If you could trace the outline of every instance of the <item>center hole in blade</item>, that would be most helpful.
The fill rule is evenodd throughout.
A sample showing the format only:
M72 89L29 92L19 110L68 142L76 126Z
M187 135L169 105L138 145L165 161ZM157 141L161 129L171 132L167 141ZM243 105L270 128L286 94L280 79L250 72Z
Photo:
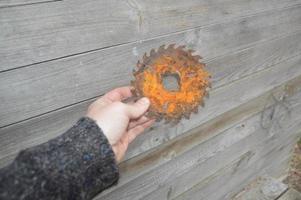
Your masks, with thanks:
M167 90L171 92L175 92L180 91L180 78L178 74L176 73L166 73L162 75L162 79L163 85L165 90Z

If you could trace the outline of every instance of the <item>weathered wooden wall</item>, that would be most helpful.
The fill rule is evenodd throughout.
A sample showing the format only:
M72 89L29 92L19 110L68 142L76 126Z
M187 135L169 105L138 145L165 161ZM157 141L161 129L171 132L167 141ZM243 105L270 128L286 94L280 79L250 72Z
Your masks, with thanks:
M137 61L144 53L163 44L176 43L194 49L203 56L213 77L213 86L204 108L189 120L184 120L176 126L159 123L142 135L131 145L124 161L120 166L121 178L118 185L100 194L96 199L224 199L229 199L253 178L261 174L279 175L287 166L292 145L301 131L301 0L178 0L154 1L132 0L122 1L116 0L0 0L0 167L11 161L19 150L44 142L60 134L74 123L85 111L90 102L110 89L128 84L132 78L131 72Z

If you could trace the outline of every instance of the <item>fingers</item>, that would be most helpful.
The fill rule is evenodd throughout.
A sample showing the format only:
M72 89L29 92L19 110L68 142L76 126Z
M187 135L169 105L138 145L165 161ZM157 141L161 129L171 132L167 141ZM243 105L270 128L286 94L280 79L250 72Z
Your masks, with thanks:
M129 145L138 135L139 135L147 128L149 128L155 121L156 120L152 119L148 121L131 129L127 132L127 141Z
M147 97L144 97L140 99L133 104L125 104L126 113L130 119L136 119L142 116L147 110L149 108L150 102Z
M145 116L143 116L137 119L138 120L133 120L129 123L128 130L133 128L138 125L140 125L150 120L150 119Z
M156 120L152 119L142 124L136 126L128 131L116 144L112 145L112 148L115 154L116 159L118 163L121 162L122 158L123 158L128 147L131 142L140 134L147 128L151 126L155 121Z
M125 142L125 139L121 139L118 143L118 144L113 145L112 148L114 152L116 161L118 162L116 163L120 163L125 154L128 147L128 143L129 144L126 140Z
M119 101L124 100L122 99L128 98L132 96L132 92L131 91L132 87L130 86L127 86L123 87L117 88L107 93L102 97L105 98L112 102Z

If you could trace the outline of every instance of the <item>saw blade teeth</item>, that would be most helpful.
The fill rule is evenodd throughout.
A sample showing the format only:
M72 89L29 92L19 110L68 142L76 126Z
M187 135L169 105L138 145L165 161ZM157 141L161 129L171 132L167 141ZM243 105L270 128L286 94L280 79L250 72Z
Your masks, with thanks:
M199 103L203 108L205 105L204 101L203 100L202 98Z
M190 57L192 57L194 52L196 52L194 50L190 49L187 51Z
M192 57L197 61L200 61L198 60L202 59L202 57L198 55L196 55Z
M175 125L179 123L182 117L180 117L176 118L174 121L173 119L173 124Z
M163 118L163 116L162 115L154 114L154 118L155 117L157 122L160 122Z
M181 45L176 48L179 50L184 50L184 49L186 46L185 45Z
M148 58L147 53L144 53L143 57L143 61L147 60Z
M209 98L209 93L206 89L204 92L204 96L207 98Z
M157 49L150 49L149 53L145 53L137 63L137 68L133 72L136 81L130 83L135 89L137 97L147 96L154 101L151 105L147 114L147 116L157 120L157 122L162 121L166 123L175 124L179 123L181 119L189 119L193 113L198 113L205 105L204 100L209 97L208 89L211 88L210 79L210 73L205 70L205 64L201 62L202 57L197 55L193 55L194 51L193 49L189 49L184 45L168 44L170 45L162 45ZM183 101L176 103L177 107L172 110L167 108L167 103L171 102L164 97L160 98L157 95L162 93L156 91L148 92L153 89L152 84L158 84L151 81L145 83L145 76L148 75L154 77L161 74L161 72L157 66L158 62L164 69L165 65L172 70L179 70L175 67L179 66L181 67L188 78L196 78L198 83L190 87L196 91L192 93L193 102ZM161 99L157 102L156 98ZM190 68L184 68L188 66ZM176 71L180 73L182 71Z
M135 81L132 80L130 83L130 85L134 87L135 85ZM134 91L135 91L135 90L134 89Z
M151 57L155 56L155 52L156 53L154 49L151 49L150 54Z
M212 86L211 82L208 82L207 85L208 88L212 88Z
M198 113L198 107L196 107L191 111L196 114Z
M169 118L165 118L164 122L162 123L165 124L169 124L172 120Z
M136 65L138 69L141 69L143 65L142 64L140 61L139 59Z
M160 53L164 51L165 49L165 45L161 45L158 50L158 53Z
M188 112L185 112L183 115L185 119L189 119L190 118L190 114L192 113Z
M188 52L191 54L193 54L195 51L196 50L188 49Z
M167 49L174 49L174 48L176 44L170 44Z

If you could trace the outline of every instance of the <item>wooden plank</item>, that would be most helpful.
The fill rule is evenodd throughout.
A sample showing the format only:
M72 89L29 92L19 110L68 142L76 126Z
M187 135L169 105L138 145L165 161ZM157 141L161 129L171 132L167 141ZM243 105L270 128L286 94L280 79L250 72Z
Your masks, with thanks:
M260 176L254 180L249 183L240 193L233 198L233 200L255 200L253 199L260 200L277 200L281 195L287 191L288 187L287 185L281 182L281 181L268 176Z
M258 44L252 47L244 49L236 53L229 55L222 56L217 59L214 59L208 62L208 69L213 76L212 79L212 87L217 88L242 78L251 74L270 67L288 58L295 56L300 52L301 48L301 44L294 42L300 40L301 34L297 33L286 37L278 38L273 40Z
M299 130L301 125L300 122L301 102L292 101L292 107L287 108L293 114L289 117L280 118L284 121L283 129L273 129L273 134L262 127L260 121L262 120L260 113L248 120L229 129L208 141L192 149L188 152L176 158L154 170L143 175L127 184L122 186L110 193L105 195L100 195L100 199L163 199L160 194L168 195L171 199L184 189L188 189L191 184L201 180L201 177L206 177L223 166L232 159L236 159L240 155L250 152L250 159L255 160L261 156L260 152L275 147L279 146L279 144L286 144L287 137L296 137L296 135L290 136L291 131ZM277 113L272 121L281 116L286 115L287 110L282 110ZM299 95L296 99L301 99ZM172 192L169 190L172 186ZM146 197L146 194L151 195Z
M193 199L191 200L198 199L203 197L214 200L219 199L230 200L233 195L234 194L244 186L255 176L259 176L263 174L275 166L277 166L277 162L281 161L283 157L286 162L292 148L293 141L289 141L288 143L282 144L280 143L278 147L275 147L269 150L268 153L262 151L262 157L259 159L252 162L243 160L246 158L246 155L241 157L241 158L220 170L215 173L199 184L195 187L174 199L176 200ZM227 193L232 190L235 193ZM245 161L242 163L244 164L240 165L241 161ZM239 168L235 167L239 165L241 166Z
M76 106L72 106L41 116L37 118L14 125L0 130L1 143L0 148L0 167L3 167L14 159L16 155L20 150L25 149L32 146L40 144L49 140L65 132L69 128L82 116L84 116L86 110L91 102L89 101L80 104Z
M94 0L83 1L79 0L53 2L50 7L46 4L38 4L27 7L2 8L0 14L0 58L0 70L6 70L18 67L32 64L99 49L160 36L193 28L232 20L245 16L255 15L257 13L268 12L276 9L275 13L282 14L277 9L296 6L300 4L301 0L229 0L225 1L219 0L214 1L198 0L188 0L184 2L180 0L156 1L130 0L126 1L110 0L104 0L100 1ZM284 24L290 28L290 23ZM226 37L220 33L220 37ZM205 45L201 41L199 45ZM288 16L281 16L288 19Z
M62 1L60 0L0 0L0 9L5 7L22 6L34 4L41 3L45 3L57 1Z
M119 167L122 174L122 177L119 182L118 186L120 186L144 173L161 165L173 159L173 157L181 155L195 146L212 138L224 131L237 124L241 124L241 122L249 118L259 112L261 112L265 109L276 103L275 99L280 99L283 97L288 98L294 95L295 96L301 89L301 77L295 79L260 96L247 103L240 106L213 119L190 131L158 147L151 152L147 152L123 162Z
M272 135L269 131L261 126L262 120L261 114L254 117L239 124L232 129L227 130L224 134L229 132L229 138L226 136L220 140L226 140L221 142L228 145L229 141L237 139L236 131L237 132L242 135L246 135L239 142L230 144L228 150L223 143L221 148L219 144L213 146L213 153L217 152L215 156L203 163L199 160L194 166L185 170L187 172L176 172L165 180L162 184L160 182L160 187L142 199L163 199L167 195L171 199L178 195L203 179L216 170L223 167L225 163L236 158L243 153L251 152L246 160L258 158L261 150L264 150L278 142L281 144L286 142L286 140L278 134L284 134L285 138L290 132L281 132L288 127L293 126L295 130L299 130L301 118L294 119L294 116L300 115L301 111L301 100L300 102L301 92L297 97L292 99L292 101L299 100L297 104L275 114L275 118L270 121L272 121L281 119L287 122L281 121L283 128L278 128L274 130ZM294 109L295 112L292 117L288 117L286 112ZM225 148L223 152L219 149ZM295 119L294 125L290 121L294 121ZM244 127L240 127L243 123ZM272 128L272 129L276 128L276 126ZM293 148L292 144L291 148Z
M153 40L139 44L126 45L101 51L40 64L38 65L0 73L0 93L5 95L0 95L0 101L5 103L0 105L0 109L2 113L0 117L0 127L33 117L72 104L100 95L112 88L122 85L127 85L132 78L131 73L135 65L136 61L140 55L154 47L158 47L163 43L179 42L187 36L185 32L181 34ZM256 16L236 23L226 24L208 28L211 37L208 43L202 47L206 49L209 54L207 59L211 59L217 55L232 52L240 48L245 48L252 43L259 42L260 39L265 39L271 35L275 37L287 32L287 19L293 20L288 24L294 24L294 27L288 29L293 32L301 28L299 21L301 20L301 12L297 9L293 8L282 12L267 16L261 17ZM298 53L301 47L301 44L294 42L301 39L300 33L278 41L264 43L261 47L256 45L253 49L242 51L237 55L242 57L231 56L229 61L225 56L218 61L215 59L210 62L207 69L212 72L214 84L218 86L222 85L272 65ZM232 33L225 42L218 33L227 32L229 31ZM267 26L263 28L263 25L258 23L262 17L267 20L264 23L272 22ZM237 37L246 37L246 40L237 40ZM244 31L241 31L241 23L245 24ZM135 52L140 52L135 56L133 56ZM202 51L201 47L195 49ZM189 38L194 38L190 34ZM22 97L18 94L23 93ZM216 83L221 80L220 84ZM297 24L293 23L295 20Z
M300 57L297 57L286 62L280 64L268 70L243 79L233 84L228 85L212 92L207 105L198 115L194 115L190 120L185 120L178 125L174 127L158 124L151 130L145 134L141 135L131 146L126 157L128 159L160 145L182 134L187 131L220 115L238 106L243 104L256 97L263 94L277 86L282 84L291 79L300 75L300 68L298 64ZM82 115L87 104L83 103L78 107L72 107L68 109L48 115L43 116L32 121L25 122L18 125L0 129L1 141L1 158L6 157L8 155L13 155L20 149L45 141L54 136L60 133L67 128L81 115Z
M278 199L279 200L301 200L301 193L292 188L290 188L285 194Z
M293 137L288 140L286 139L277 139L278 143L278 148L271 152L276 156L273 160L268 161L269 157L268 155L263 157L264 165L259 162L259 165L265 167L270 164L270 167L263 169L256 164L252 166L249 165L250 161L248 161L248 166L244 167L240 170L236 170L229 173L219 172L207 178L207 180L202 181L192 189L175 199L195 199L196 197L203 196L209 199L230 199L251 180L255 177L267 173L272 175L276 174L278 176L282 172L278 170L284 170L283 165L288 166L288 162L291 156L292 150L297 139L300 135L300 97L298 97L291 101L299 101L298 111L289 118L293 119L295 114L299 119L295 120L297 121L295 128L297 131L295 135L293 132L285 133L279 133L283 136ZM280 156L279 152L281 151L288 146L288 151ZM267 143L262 145L263 149L269 149L269 144ZM277 144L274 136L270 140L273 144ZM218 194L212 194L213 190L218 190ZM236 171L241 171L237 174ZM290 125L286 124L285 127ZM278 131L282 131L278 129ZM295 108L291 109L294 110ZM254 162L255 163L259 161Z
M206 102L206 106L200 110L198 114L194 115L188 120L182 120L177 126L173 126L161 124L153 129L137 138L134 143L130 147L126 158L133 157L153 148L182 134L187 131L236 107L245 103L258 96L263 94L273 88L299 75L301 70L299 61L300 57L295 57L297 58L279 64L273 68L263 71L252 76L247 77L227 86L226 86L210 92L210 98Z
M258 171L254 173L246 171L247 172L246 174L241 171L241 174L246 177L242 178L243 177L239 178L239 175L233 178L234 183L236 180L236 184L234 187L230 188L225 188L223 196L229 199L232 199L249 181L253 180L254 176L274 176L279 177L281 173L282 177L283 176L285 172L288 168L287 169L290 160L291 158L292 151L292 147L294 146L296 138L292 138L294 139L289 142L286 144L287 150L284 150L285 147L281 147L277 149L275 149L276 152L278 151L283 152L282 155L275 155L278 156L273 162L271 159L270 163L268 163L266 161L262 161L267 165L262 168L258 167L258 165L254 166L254 168ZM297 136L301 134L300 130L298 131L300 132L295 135ZM263 158L266 160L267 158L268 157Z
M262 166L262 167L266 167L268 164L276 167L277 169L279 162L281 166L283 158L286 162L290 159L291 152L297 138L300 137L300 132L297 132L297 134L293 134L293 131L285 134L282 131L281 135L290 137L293 136L289 141L289 143L287 139L277 139L278 143L278 148L271 152L275 155L274 160L270 160L269 162L265 162L271 157L269 155L262 157L265 164L259 163L252 166L249 165L252 162L247 161L248 165L242 169L238 170L235 170L235 168L232 168L230 173L224 173L223 170L209 177L205 180L200 182L200 183L190 190L177 198L175 199L195 199L198 197L206 197L206 199L229 199L243 187L251 180L255 177L261 175L261 172L266 173L271 172L268 170L261 170L258 164ZM300 116L297 112L299 119L295 121L298 122L295 126L296 130L300 131ZM263 150L269 149L269 143L267 143L262 145ZM289 151L281 155L278 153L287 147ZM272 142L272 145L277 144L275 137L271 137L273 138L268 142ZM212 191L218 190L218 193L213 194ZM272 173L275 173L275 169L271 169ZM300 105L299 107L299 113L300 111ZM257 161L252 163L259 162ZM298 100L300 101L300 97ZM235 172L239 171L239 173Z
M269 103L274 103L274 99L270 97L272 93L277 96L289 96L293 95L300 90L301 84L301 76L297 80L289 81L285 86L281 86L260 97L256 98L257 100L251 102L246 105L242 105L242 108L238 108L234 112L230 112L218 117L218 119L208 123L196 130L192 130L195 134L185 139L179 138L163 148L156 148L157 152L153 153L147 152L144 158L139 157L134 158L120 166L121 174L121 178L119 182L118 187L124 184L130 180L162 164L167 162L176 155L178 156L187 150L207 139L211 138L221 131L226 129L232 126L236 123L247 118L253 114L260 111L265 107L269 106ZM13 159L16 153L20 150L46 141L50 138L55 136L64 131L60 127L68 128L73 122L70 122L70 118L75 120L76 118L80 116L86 105L85 104L80 112L77 108L71 108L68 110L61 110L53 113L25 123L21 123L15 126L6 129L6 132L2 132L1 138L0 153L1 157L0 162L0 166L3 166Z

